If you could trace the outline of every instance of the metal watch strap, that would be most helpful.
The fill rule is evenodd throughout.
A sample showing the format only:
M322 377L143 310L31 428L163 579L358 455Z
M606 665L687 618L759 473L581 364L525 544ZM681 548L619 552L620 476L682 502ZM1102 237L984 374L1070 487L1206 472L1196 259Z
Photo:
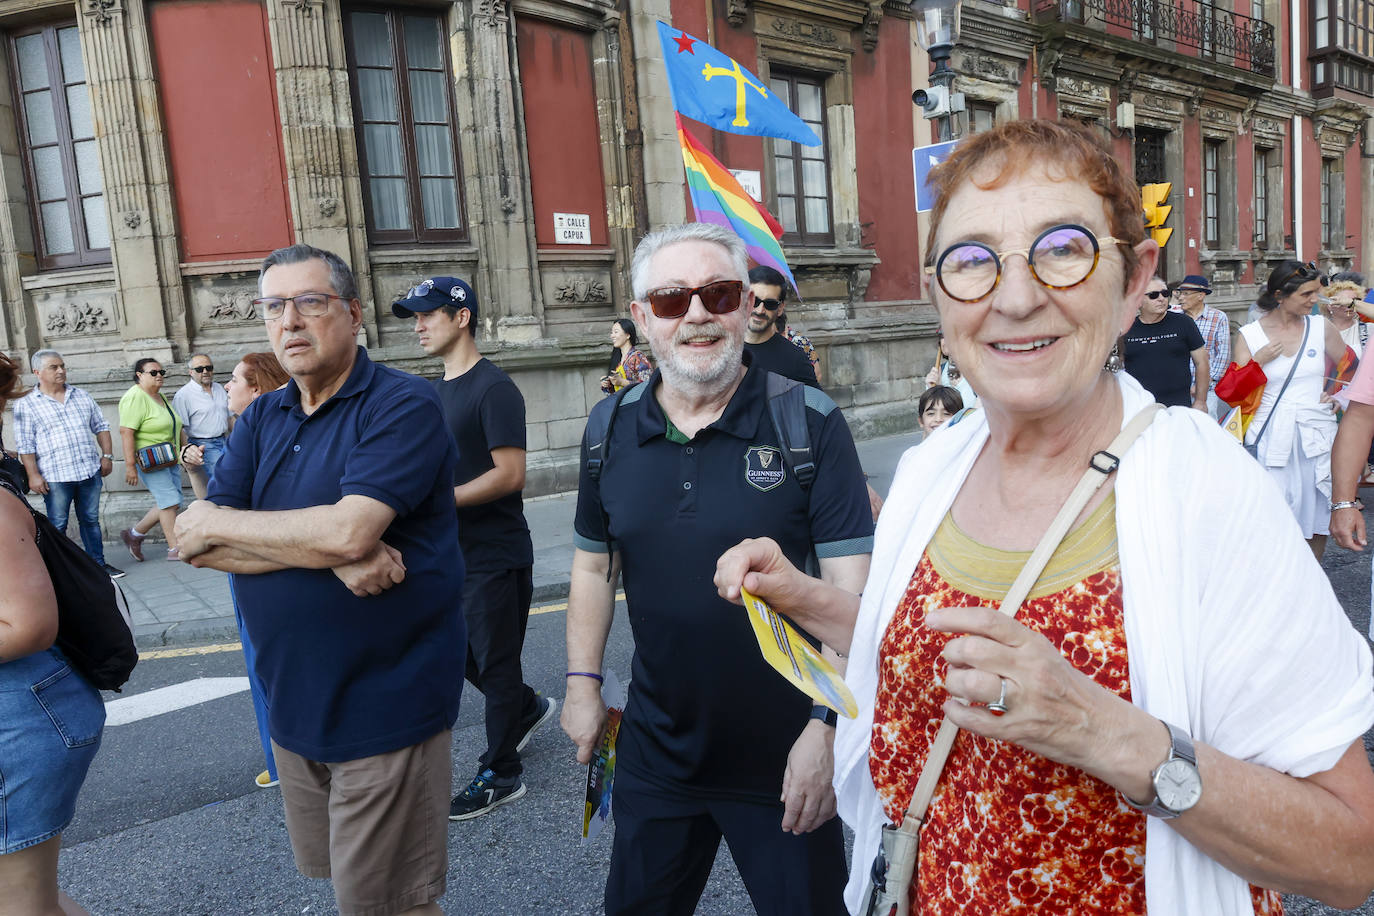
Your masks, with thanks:
M1358 501L1352 500L1348 501L1331 502L1329 507L1330 511L1334 511L1342 509L1353 508L1358 509L1360 505Z
M1174 759L1184 759L1196 769L1197 764L1195 748L1191 737L1187 732L1171 723L1160 720L1169 731L1171 742L1169 754L1151 773L1152 784L1159 769ZM1157 793L1152 797L1150 802L1146 804L1137 803L1121 793L1118 793L1127 804L1148 815L1166 819L1171 819L1179 816L1181 812L1167 807L1161 803Z

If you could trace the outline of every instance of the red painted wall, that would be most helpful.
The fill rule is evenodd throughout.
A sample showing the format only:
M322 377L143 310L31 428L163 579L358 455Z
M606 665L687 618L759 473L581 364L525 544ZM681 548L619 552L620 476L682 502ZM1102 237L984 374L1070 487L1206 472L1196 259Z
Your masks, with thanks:
M521 17L517 19L517 39L538 247L580 248L581 244L560 245L555 237L554 213L586 214L590 219L591 245L605 247L608 243L606 204L595 87L593 79L591 35L569 27Z
M909 22L885 17L880 29L876 52L857 51L853 59L854 118L856 134L859 211L863 246L872 248L882 261L873 268L866 298L873 301L915 299L922 295L920 287L923 239L919 238L911 155L913 145Z
M293 241L278 111L265 8L256 0L159 0L149 5L149 17L174 193L182 257L187 261L225 260L260 256Z

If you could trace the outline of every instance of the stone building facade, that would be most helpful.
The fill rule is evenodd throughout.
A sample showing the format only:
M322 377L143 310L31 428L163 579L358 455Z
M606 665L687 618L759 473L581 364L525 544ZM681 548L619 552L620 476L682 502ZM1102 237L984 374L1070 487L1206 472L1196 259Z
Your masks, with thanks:
M909 158L914 139L909 5L901 0L476 0L349 3L338 0L5 0L0 18L0 348L20 359L47 346L64 353L73 383L90 390L111 414L138 357L155 356L172 370L167 392L186 381L185 360L193 352L208 352L224 378L242 353L267 348L265 330L252 305L259 261L272 248L298 240L343 253L358 274L365 313L364 341L375 359L424 375L438 372L388 305L421 278L442 273L471 279L480 301L480 345L520 386L528 405L530 495L574 487L580 434L608 354L610 320L629 313L628 260L646 230L688 217L681 162L655 20L684 28L818 105L826 143L820 160L765 139L696 131L728 166L753 173L772 209L787 195L801 209L784 242L802 293L788 314L822 350L825 385L861 436L914 428L914 401L932 357L933 313L918 301L919 257ZM107 479L106 527L117 528L144 504L115 474Z

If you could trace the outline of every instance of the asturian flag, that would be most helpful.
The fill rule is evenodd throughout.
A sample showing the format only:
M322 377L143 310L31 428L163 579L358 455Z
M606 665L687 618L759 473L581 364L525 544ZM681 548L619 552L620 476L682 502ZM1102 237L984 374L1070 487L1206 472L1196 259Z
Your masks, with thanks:
M814 130L763 84L760 79L733 59L693 36L659 21L658 27L674 108L681 114L725 132L781 138L816 147L822 142Z

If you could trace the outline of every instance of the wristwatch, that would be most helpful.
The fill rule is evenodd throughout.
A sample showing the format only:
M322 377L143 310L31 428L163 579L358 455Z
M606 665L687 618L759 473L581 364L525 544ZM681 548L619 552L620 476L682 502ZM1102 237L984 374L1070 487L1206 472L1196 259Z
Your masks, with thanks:
M1149 815L1165 819L1175 818L1195 805L1201 797L1202 784L1197 767L1195 750L1191 738L1186 732L1170 723L1165 722L1171 736L1171 745L1168 757L1151 773L1151 781L1156 795L1149 803L1143 804L1134 801L1124 795L1121 796L1129 805Z
M1350 508L1361 508L1361 503L1357 500L1352 500L1348 501L1330 502L1330 511L1335 511Z
M113 454L106 453L100 455L101 459L108 460L113 460Z
M810 715L811 719L819 720L832 727L837 726L838 715L835 710L825 705L817 704L812 707Z

